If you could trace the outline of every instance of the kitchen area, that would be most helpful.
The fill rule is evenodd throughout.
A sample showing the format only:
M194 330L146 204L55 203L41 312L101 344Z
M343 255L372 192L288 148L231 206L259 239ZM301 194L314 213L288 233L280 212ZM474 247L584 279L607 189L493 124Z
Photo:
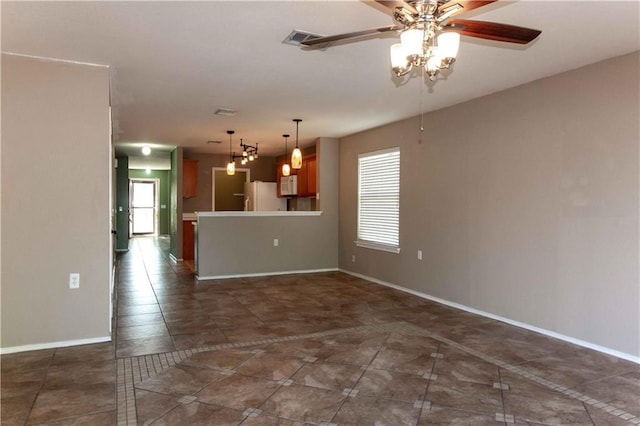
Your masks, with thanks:
M224 167L225 156L184 154L182 180L182 252L184 261L193 262L195 271L199 279L332 270L337 269L337 241L338 175L338 140L331 138L318 138L314 146L305 149L301 168L292 172L290 176L283 176L281 164L285 157L265 157L237 168L235 174L229 177Z

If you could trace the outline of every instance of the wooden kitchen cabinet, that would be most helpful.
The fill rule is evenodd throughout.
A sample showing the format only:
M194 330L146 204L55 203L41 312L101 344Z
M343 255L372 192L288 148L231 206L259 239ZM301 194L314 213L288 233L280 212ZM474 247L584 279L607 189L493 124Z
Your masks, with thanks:
M308 196L316 196L317 190L317 166L316 155L310 157L307 163L307 190Z
M183 220L183 260L185 261L194 260L194 225L192 224L193 220Z
M316 155L307 155L303 160L302 168L297 171L298 179L298 197L315 197L317 190L316 176L317 166Z
M197 185L198 165L198 161L194 160L184 159L183 162L183 198L191 198L197 196Z
M291 175L297 175L297 197L315 197L317 192L317 162L315 154L303 156L302 168L297 170L291 168ZM280 183L282 176L282 167L283 163L279 163L276 170L277 184L277 194L280 198L282 195L280 191Z

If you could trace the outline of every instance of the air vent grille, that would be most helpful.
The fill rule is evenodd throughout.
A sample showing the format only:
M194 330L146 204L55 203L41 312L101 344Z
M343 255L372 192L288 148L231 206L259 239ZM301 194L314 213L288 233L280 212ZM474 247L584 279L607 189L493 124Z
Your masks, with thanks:
M288 44L296 46L300 46L302 42L312 40L323 37L322 35L314 34L294 29L283 41L284 44Z
M238 111L230 109L220 108L215 113L215 115L228 116L235 116L238 112Z

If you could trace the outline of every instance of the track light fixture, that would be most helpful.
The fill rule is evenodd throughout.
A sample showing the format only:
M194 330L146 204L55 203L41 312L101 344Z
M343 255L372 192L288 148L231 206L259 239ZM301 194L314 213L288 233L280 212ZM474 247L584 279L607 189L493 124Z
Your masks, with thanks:
M242 138L240 144L242 151L242 156L243 158L242 163L243 165L247 163L248 162L244 160L253 161L258 158L258 145L256 142L255 146L247 145L249 144L244 144Z

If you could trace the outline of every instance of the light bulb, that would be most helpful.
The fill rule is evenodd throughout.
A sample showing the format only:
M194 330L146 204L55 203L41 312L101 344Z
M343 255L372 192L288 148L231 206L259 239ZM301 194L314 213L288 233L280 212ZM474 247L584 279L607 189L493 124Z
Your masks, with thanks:
M290 176L290 167L288 163L286 163L282 165L282 175L285 176Z
M144 145L141 150L143 155L147 156L148 155L151 153L151 149L148 145Z
M248 155L247 151L245 150L243 150L242 155L243 157L247 157Z
M235 163L231 161L227 165L226 171L227 169L227 175L235 175Z
M254 155L252 154L250 154L248 158L250 162L251 161L254 161Z

